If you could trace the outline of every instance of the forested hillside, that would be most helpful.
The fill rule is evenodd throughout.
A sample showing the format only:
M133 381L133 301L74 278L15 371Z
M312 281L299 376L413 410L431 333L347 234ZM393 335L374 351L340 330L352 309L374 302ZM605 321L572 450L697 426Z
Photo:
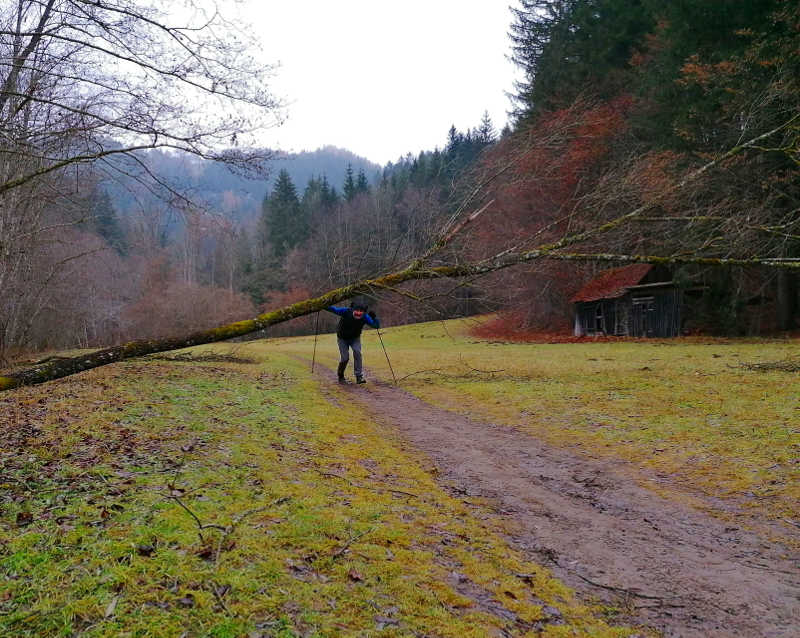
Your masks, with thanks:
M72 58L54 50L94 29L113 44L115 26L82 14L72 2L3 10L3 59L17 61L2 67L0 227L0 352L97 345L209 327L396 268L425 253L451 220L480 209L481 215L429 263L482 262L573 236L568 251L460 284L418 283L399 296L380 290L382 315L393 323L503 309L508 323L531 329L567 330L571 319L570 296L597 270L634 260L663 261L681 286L702 292L703 301L691 329L720 333L760 333L798 328L798 270L776 267L800 258L798 147L800 9L795 2L779 0L662 3L651 0L522 0L513 12L509 36L522 79L513 89L513 118L501 135L487 115L471 129L443 131L442 145L379 169L345 151L326 149L285 160L242 141L253 122L244 116L197 125L182 93L160 93L149 84L123 86L117 76L88 78L86 104L77 105L76 70L93 69L94 48L82 47ZM225 95L243 108L270 115L279 104L259 86L236 45L219 40L217 64L205 69L208 77L184 78L165 67L163 77L213 95L239 77L242 86ZM143 64L155 64L157 33L138 40L121 13L112 11ZM34 58L54 10L66 35ZM708 171L701 167L731 154ZM610 222L633 210L625 222Z
M310 179L324 176L333 184L343 185L348 165L358 172L363 172L372 180L380 173L381 167L349 151L326 145L314 151L305 151L297 153L271 152L266 175L255 178L228 170L224 165L190 155L151 151L146 154L146 161L170 187L179 192L191 193L191 200L197 205L247 227L258 218L264 196L273 188L280 170L286 170L295 184L306 184ZM110 193L113 207L121 217L136 217L143 207L156 205L157 197L146 197L132 182L121 181L117 183L105 183L102 188ZM176 230L180 229L180 207L172 211Z
M800 12L796 3L782 1L665 3L650 1L555 2L523 0L512 28L515 62L525 70L525 79L517 87L518 134L498 154L521 150L530 162L527 176L520 170L498 194L506 198L514 232L523 236L551 221L557 225L549 231L556 237L562 224L585 229L643 205L648 209L633 221L583 246L584 252L667 255L691 261L692 257L791 260L800 257L798 201L798 99ZM676 267L675 278L685 286L700 285L706 290L705 315L699 325L706 331L733 333L795 328L798 324L798 279L790 270L707 266ZM574 270L562 266L545 275L553 302L574 291ZM704 164L733 150L738 154L721 169L710 170L686 186L682 180ZM777 128L781 129L740 154L737 146ZM523 291L522 300L544 288L539 281ZM556 136L555 144L542 144L544 131ZM528 202L546 200L532 216ZM551 303L544 299L538 315L547 314Z

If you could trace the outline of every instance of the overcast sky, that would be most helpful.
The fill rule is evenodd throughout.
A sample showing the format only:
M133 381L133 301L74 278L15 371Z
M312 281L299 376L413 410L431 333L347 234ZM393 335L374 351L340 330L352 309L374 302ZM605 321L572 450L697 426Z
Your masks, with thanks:
M247 0L242 10L256 33L262 36L266 59L282 64L273 83L276 93L288 102L288 121L270 132L264 145L288 151L312 150L329 144L345 148L382 165L403 155L444 146L451 123L462 131L476 126L487 109L498 131L505 124L510 104L505 92L511 90L516 68L506 57L510 52L507 34L512 17L508 6L516 0Z

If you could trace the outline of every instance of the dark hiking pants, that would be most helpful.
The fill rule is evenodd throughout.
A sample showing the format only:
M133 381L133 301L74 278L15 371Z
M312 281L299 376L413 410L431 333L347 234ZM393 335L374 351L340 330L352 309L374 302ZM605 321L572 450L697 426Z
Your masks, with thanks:
M340 363L345 364L349 361L349 349L352 349L354 362L354 373L357 378L363 375L362 365L361 342L360 343L360 337L352 340L337 338L340 354Z

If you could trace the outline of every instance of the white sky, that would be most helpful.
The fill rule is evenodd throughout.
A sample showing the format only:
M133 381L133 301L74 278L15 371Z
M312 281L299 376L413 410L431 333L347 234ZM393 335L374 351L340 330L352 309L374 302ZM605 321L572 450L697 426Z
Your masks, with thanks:
M451 124L463 131L477 126L487 109L498 132L506 122L510 104L505 92L512 90L516 67L506 57L511 51L507 34L512 17L509 7L513 0L248 0L241 10L255 32L262 35L266 60L282 65L273 83L274 91L288 102L288 121L279 128L270 130L264 145L292 152L311 150L329 144L345 148L382 165L403 155L444 146Z

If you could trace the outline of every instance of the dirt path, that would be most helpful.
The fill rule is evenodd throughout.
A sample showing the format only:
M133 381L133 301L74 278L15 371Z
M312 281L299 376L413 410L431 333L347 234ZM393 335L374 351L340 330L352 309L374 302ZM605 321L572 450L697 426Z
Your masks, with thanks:
M364 386L345 386L353 400L364 406L380 424L398 433L436 465L439 481L456 494L488 499L498 515L511 518L517 531L510 541L534 561L549 566L558 577L584 595L624 602L631 614L625 621L650 626L672 637L799 637L800 632L800 556L789 556L786 547L767 544L763 539L685 506L664 499L636 485L607 462L584 458L550 446L511 428L476 422L431 406L401 390L381 383Z

